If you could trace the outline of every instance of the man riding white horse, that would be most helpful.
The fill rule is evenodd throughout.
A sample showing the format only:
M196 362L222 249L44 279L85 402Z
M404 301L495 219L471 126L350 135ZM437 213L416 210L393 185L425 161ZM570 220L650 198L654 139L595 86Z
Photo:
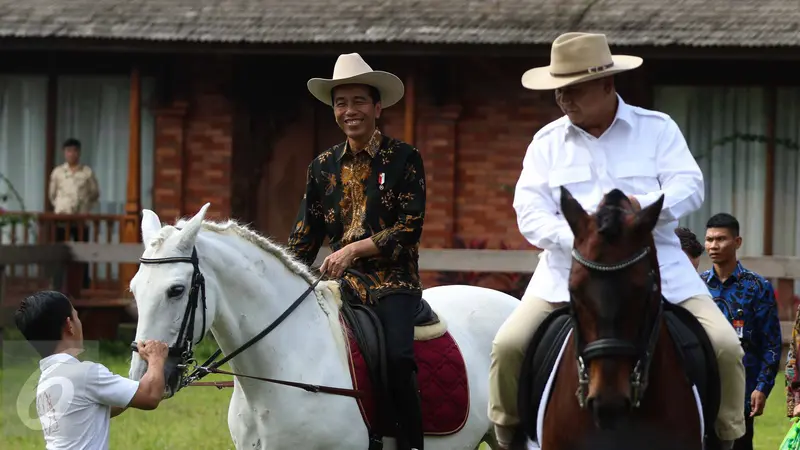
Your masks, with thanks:
M743 409L745 378L742 362L743 352L736 334L714 303L707 289L686 257L674 232L679 219L699 209L704 197L703 176L675 122L667 115L626 104L616 92L613 75L640 67L642 59L634 56L612 55L604 34L568 33L557 38L552 45L550 65L529 70L522 77L522 86L534 90L555 90L556 101L565 115L545 126L535 135L526 153L514 200L520 230L527 240L544 251L520 305L502 326L495 338L491 357L489 418L494 424L500 448L508 448L519 423L517 404L518 376L532 334L558 303L569 301L568 285L573 235L559 208L561 186L565 186L586 210L595 210L606 192L616 188L626 193L635 209L648 206L664 194L664 205L654 236L660 267L663 296L671 303L679 304L696 316L704 328L716 352L721 384L721 400L715 431L727 448L745 432Z
M352 296L373 307L384 328L389 368L389 380L398 432L397 449L423 449L423 435L414 356L414 317L421 300L422 290L418 270L418 250L424 218L426 196L424 167L420 153L413 146L382 134L375 125L383 109L396 104L404 95L404 86L399 78L387 72L374 70L356 53L341 55L336 62L332 79L315 78L308 81L308 89L317 99L332 107L336 122L346 136L346 140L320 154L308 167L306 191L301 203L296 224L289 238L289 249L309 266L313 263L325 238L329 237L332 253L324 261L319 271L333 278L342 277ZM345 272L349 267L363 274L363 278Z

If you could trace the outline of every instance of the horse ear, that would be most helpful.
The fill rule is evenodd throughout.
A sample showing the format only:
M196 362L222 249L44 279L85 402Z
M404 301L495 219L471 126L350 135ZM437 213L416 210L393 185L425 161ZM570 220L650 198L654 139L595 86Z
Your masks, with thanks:
M153 238L156 236L162 227L161 221L160 220L156 213L148 209L143 209L142 211L141 228L142 240L145 245Z
M580 204L563 185L560 188L560 198L561 210L575 237L581 236L585 230L587 225L588 215Z
M180 232L180 236L178 246L180 249L187 251L193 248L198 234L201 228L206 212L210 205L210 203L206 203L199 211L197 214L188 221Z
M649 234L651 233L657 224L664 202L664 195L662 194L656 201L647 207L636 213L636 217L634 222L634 226L637 232Z

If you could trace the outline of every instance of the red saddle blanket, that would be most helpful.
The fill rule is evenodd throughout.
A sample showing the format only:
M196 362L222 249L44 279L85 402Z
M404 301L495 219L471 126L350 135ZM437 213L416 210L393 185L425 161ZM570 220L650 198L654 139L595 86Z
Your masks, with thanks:
M421 396L421 405L424 434L429 435L448 435L460 431L465 424L469 413L469 389L465 363L459 347L448 331L442 336L431 340L414 342L415 357L418 368L417 378ZM348 330L350 372L354 387L365 392L366 396L358 400L361 412L367 426L372 429L377 422L377 410L378 406L366 363L353 334ZM393 436L393 432L382 430L389 436Z

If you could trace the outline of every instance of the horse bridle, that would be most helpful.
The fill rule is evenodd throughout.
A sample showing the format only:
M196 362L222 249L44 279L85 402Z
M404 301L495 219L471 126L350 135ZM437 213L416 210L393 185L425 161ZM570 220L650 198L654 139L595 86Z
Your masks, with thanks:
M143 257L138 260L143 264L152 264L157 265L175 263L190 263L193 267L189 296L180 327L175 343L169 347L169 357L180 358L179 371L197 363L194 357L194 347L201 342L206 331L207 325L207 313L205 280L199 269L199 261L195 247L192 252L191 257L172 257L152 259ZM197 342L193 341L194 331L194 325L199 304L202 303L202 330L201 335ZM138 352L137 342L131 342L132 351Z
M639 407L648 383L650 365L659 334L663 309L663 299L659 298L656 314L649 314L652 309L651 297L644 304L643 320L637 343L614 337L599 339L589 343L584 342L580 333L578 320L572 299L570 303L570 313L572 321L578 368L578 388L576 394L581 409L586 407L589 382L587 363L593 359L604 357L636 357L636 363L630 376L631 392L631 406L635 408ZM572 258L583 266L590 270L605 273L622 271L645 259L651 250L647 247L629 259L615 264L604 264L586 259L576 249L572 249ZM659 291L655 267L650 269L649 275L650 293L655 296Z
M144 258L140 257L139 261L144 264L190 263L193 267L189 297L176 341L169 349L169 357L179 358L179 363L176 367L180 377L175 393L185 387L191 385L203 385L199 380L211 373L230 375L304 389L309 392L319 392L356 398L361 398L367 394L362 390L331 387L241 374L223 370L218 368L249 348L270 333L290 315L316 287L323 277L318 277L281 315L255 336L223 358L217 361L223 350L218 349L203 364L198 364L194 357L194 349L202 340L207 328L206 294L205 279L200 270L196 247L193 247L191 257ZM194 324L200 304L202 302L202 332L197 342L193 342ZM211 385L221 388L231 386L224 382L211 382ZM133 351L138 353L138 346L135 341L130 344ZM188 369L192 369L190 375L185 375Z

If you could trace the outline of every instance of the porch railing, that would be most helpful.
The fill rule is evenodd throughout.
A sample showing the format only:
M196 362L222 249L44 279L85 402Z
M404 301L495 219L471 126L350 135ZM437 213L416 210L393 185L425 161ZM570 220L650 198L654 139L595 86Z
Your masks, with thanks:
M121 226L124 215L85 214L24 213L5 211L0 214L20 216L26 216L15 223L7 223L0 228L0 244L11 245L50 244L67 241L83 242L101 244L115 244L120 243ZM74 262L67 268L62 285L57 288L77 294L82 298L100 296L118 296L120 291L119 263L90 263ZM51 277L46 266L38 264L16 264L5 267L5 275L16 286L28 289L35 289L51 284Z

